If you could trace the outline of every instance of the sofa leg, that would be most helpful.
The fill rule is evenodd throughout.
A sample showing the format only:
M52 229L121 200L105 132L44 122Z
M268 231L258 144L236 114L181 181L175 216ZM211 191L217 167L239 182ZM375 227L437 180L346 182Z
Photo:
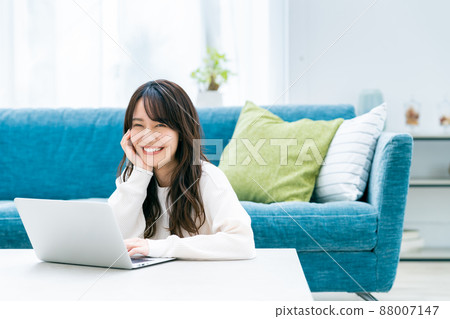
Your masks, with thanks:
M378 301L372 294L368 293L356 293L357 295L365 301Z

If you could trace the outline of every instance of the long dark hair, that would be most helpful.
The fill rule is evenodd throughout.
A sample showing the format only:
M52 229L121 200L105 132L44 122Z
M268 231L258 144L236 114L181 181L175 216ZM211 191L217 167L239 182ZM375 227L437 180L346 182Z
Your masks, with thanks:
M138 101L142 97L147 115L154 121L163 123L179 133L179 141L175 155L178 164L172 173L166 205L169 216L169 232L183 238L181 228L185 229L190 235L198 234L198 229L205 223L205 215L202 197L200 191L200 178L202 174L202 168L200 164L194 166L194 163L200 163L200 159L209 162L202 149L194 153L194 140L200 141L202 130L197 112L186 92L178 85L168 80L160 79L161 80L150 81L140 86L134 93L131 98L125 114L123 135L132 127L132 117ZM146 227L143 238L149 238L154 235L156 222L163 212L158 200L156 179L153 175L147 189L147 196L143 204L143 210L146 222ZM122 181L128 178L133 170L133 165L129 160L122 177ZM119 165L116 178L121 176L122 167L128 158L124 155ZM196 219L200 220L200 226L196 227ZM194 162L194 156L199 157ZM192 216L192 208L195 216Z

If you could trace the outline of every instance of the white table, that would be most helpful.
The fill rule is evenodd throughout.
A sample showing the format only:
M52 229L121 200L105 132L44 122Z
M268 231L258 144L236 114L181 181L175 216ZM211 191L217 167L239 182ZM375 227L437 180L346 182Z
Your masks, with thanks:
M217 261L199 261L177 260L133 270L126 270L43 262L36 258L33 249L2 249L0 253L0 300L181 300L302 300L313 300L295 249L257 249L257 258L249 260Z

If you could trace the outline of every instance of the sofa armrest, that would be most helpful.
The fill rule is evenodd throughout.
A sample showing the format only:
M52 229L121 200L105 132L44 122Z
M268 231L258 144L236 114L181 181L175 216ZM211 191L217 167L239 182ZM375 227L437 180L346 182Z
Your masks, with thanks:
M408 191L412 152L413 140L411 134L403 133L382 132L378 140L370 173L368 184L368 190L367 199L370 204L376 207L379 213L377 234L378 232L378 240L375 248L375 252L377 256L377 291L389 291L394 283L398 264L403 227L404 215Z

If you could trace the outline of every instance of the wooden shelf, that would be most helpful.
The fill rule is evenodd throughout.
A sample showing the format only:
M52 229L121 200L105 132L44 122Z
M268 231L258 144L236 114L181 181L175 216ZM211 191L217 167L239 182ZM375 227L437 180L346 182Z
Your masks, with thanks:
M412 187L450 187L450 179L420 179L414 178L416 179L410 179L410 181L409 185Z
M450 261L450 248L430 248L426 247L419 250L405 252L400 254L400 260L403 261Z
M450 135L413 135L413 140L450 140Z
M401 253L400 259L406 261L450 261L450 216L447 211L450 204L450 176L449 171L450 147L450 134L442 132L443 133L433 133L413 134L414 146L408 196L405 211L405 225L417 229L423 241L423 247Z

